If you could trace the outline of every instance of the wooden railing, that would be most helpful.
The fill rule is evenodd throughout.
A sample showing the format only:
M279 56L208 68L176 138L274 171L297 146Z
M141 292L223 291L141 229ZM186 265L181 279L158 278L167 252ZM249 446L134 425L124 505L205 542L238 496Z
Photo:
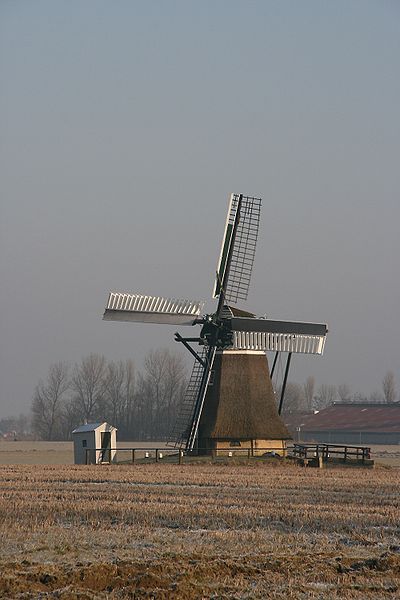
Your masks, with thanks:
M370 447L333 444L314 444L296 443L285 448L280 447L272 448L243 448L233 447L213 449L196 449L196 451L188 451L180 449L150 447L142 448L138 447L132 448L86 448L86 464L98 462L104 464L105 460L101 460L102 452L106 456L111 457L113 463L121 463L172 462L181 464L186 460L200 460L208 457L214 461L238 458L250 460L251 459L287 458L295 459L305 464L336 462L343 463L372 464Z
M365 463L371 460L371 451L370 447L360 446L354 446L334 444L307 444L295 443L293 449L293 455L297 458L305 460L322 459L323 462L327 462L336 460L344 463L349 462Z
M280 447L272 448L220 448L212 450L208 449L196 449L196 451L189 451L180 449L166 448L153 448L149 447L143 448L138 447L132 448L121 447L123 448L85 448L85 464L92 464L97 463L102 464L109 462L101 460L102 452L107 456L116 457L111 462L119 464L123 463L148 462L177 462L181 465L185 459L205 458L207 456L213 460L236 458L241 458L250 460L252 458L266 459L271 458L283 458L289 455L290 448L284 448ZM120 460L121 455L125 455L124 459Z

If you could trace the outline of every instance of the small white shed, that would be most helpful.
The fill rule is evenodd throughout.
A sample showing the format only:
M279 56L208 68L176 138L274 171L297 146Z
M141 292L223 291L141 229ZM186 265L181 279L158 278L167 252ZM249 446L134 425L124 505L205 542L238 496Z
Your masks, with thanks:
M116 461L116 435L117 429L105 422L103 423L95 423L85 424L72 431L74 447L74 464L92 464L111 463Z

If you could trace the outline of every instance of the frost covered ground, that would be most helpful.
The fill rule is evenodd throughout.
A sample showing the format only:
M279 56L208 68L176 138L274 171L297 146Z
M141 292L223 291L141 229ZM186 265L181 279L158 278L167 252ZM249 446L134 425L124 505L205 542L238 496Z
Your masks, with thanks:
M0 465L0 528L2 552L0 558L0 598L153 598L157 599L226 598L360 598L398 598L400 593L400 472L397 468L317 470L290 465L258 464L248 465L202 464L193 465L59 466Z

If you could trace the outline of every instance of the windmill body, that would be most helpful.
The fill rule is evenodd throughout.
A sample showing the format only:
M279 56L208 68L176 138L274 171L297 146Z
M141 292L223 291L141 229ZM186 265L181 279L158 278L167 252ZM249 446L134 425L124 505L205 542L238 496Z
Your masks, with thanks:
M250 450L252 455L262 454L271 449L278 454L284 453L287 441L291 437L278 413L272 382L269 374L268 363L264 352L259 351L224 350L216 353L213 384L208 388L199 425L198 447L207 453L224 454L235 449Z
M265 452L269 448L284 452L286 440L291 437L280 417L292 353L323 354L327 330L326 324L282 321L259 318L234 306L239 301L245 301L248 294L258 235L261 207L261 199L232 193L229 203L227 217L213 294L218 302L215 313L202 315L204 303L197 301L181 300L134 294L110 293L103 319L108 320L183 325L202 325L199 336L185 337L176 332L175 340L181 342L191 353L195 359L187 390L170 439L173 445L191 450L196 446L201 451L225 452L229 448L248 448L254 454ZM278 409L271 379L279 353L286 353L287 359L281 395ZM276 353L270 372L266 355L267 350Z

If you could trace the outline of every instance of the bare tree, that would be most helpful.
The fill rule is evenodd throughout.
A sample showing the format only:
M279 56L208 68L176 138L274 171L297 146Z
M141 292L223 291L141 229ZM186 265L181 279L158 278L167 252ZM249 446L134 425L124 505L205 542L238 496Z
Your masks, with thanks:
M167 376L165 384L165 418L166 434L168 435L174 423L187 386L187 378L186 365L181 355L175 354L169 354L167 365Z
M368 399L368 402L373 403L384 403L385 401L384 397L380 391L374 390L370 395Z
M87 357L82 359L81 364L76 366L74 372L71 385L73 391L76 404L80 412L80 418L85 420L90 421L99 416L98 412L105 396L106 388L105 384L106 372L106 362L105 357L97 354L91 354Z
M65 399L61 406L60 423L60 438L64 440L71 440L72 436L72 431L78 426L82 424L81 410L76 398L72 397Z
M315 380L313 376L309 376L306 381L303 385L303 393L305 402L304 407L306 412L311 412L313 407L313 403L315 384Z
M297 413L306 411L306 402L304 392L304 386L297 383L288 382L286 386L284 400L282 410L283 413ZM281 390L278 390L277 398L279 399L281 394Z
M104 417L114 425L119 425L120 420L123 416L125 404L124 387L125 373L124 364L121 360L119 363L109 362L106 368L106 374L104 379L105 391L103 399L103 411Z
M352 395L351 402L357 404L367 403L368 402L368 398L366 396L359 392L357 392Z
M60 435L59 429L62 403L66 392L69 388L68 367L66 363L58 362L50 366L47 377L45 381L40 380L36 387L32 403L32 407L33 419L32 424L34 432L42 439L47 440L57 439Z
M386 403L391 403L395 402L396 398L395 382L394 375L392 371L388 371L384 377L382 382L384 398Z
M335 400L337 396L337 391L335 386L331 385L321 384L318 389L316 395L314 398L314 405L317 410L320 410L327 407L332 404Z
M124 366L125 372L124 390L125 406L125 414L123 423L118 423L123 436L128 438L133 429L135 409L135 370L133 360L127 359Z
M138 381L137 407L138 419L142 426L141 437L163 438L167 436L173 423L186 386L186 370L184 362L181 356L172 353L168 350L158 349L149 353L146 357L144 365L145 369L143 374L139 374Z
M345 402L349 402L351 398L351 392L350 388L347 384L343 383L344 384L340 384L337 388L337 394L339 398L340 402L345 403Z

